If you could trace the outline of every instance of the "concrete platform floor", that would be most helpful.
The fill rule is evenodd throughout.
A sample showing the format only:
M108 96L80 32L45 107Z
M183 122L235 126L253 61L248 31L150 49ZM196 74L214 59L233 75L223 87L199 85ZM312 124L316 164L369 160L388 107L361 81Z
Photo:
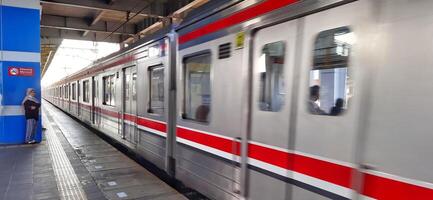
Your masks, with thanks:
M74 199L81 200L124 199L181 200L186 198L175 190L93 133L50 104L46 103L43 106L43 122L45 129L42 143L30 145L0 146L0 200L37 200Z

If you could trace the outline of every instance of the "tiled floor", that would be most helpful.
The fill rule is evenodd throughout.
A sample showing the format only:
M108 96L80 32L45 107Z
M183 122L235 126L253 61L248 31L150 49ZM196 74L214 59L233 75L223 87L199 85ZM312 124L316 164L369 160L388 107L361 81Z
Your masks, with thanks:
M43 106L43 124L47 129L44 133L43 143L32 145L0 146L0 200L23 200L32 199L36 200L67 199L89 199L93 200L112 199L134 199L175 200L186 199L185 197L119 151L74 120L50 104L45 102Z
M10 200L43 199L60 199L53 168L52 165L46 140L44 140L41 144L0 147L0 199Z

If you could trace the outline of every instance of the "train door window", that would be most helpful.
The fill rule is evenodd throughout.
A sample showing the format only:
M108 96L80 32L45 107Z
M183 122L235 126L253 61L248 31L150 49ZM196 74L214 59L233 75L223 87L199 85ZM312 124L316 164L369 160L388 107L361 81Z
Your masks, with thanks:
M348 107L349 102L353 94L353 84L348 67L348 63L352 46L355 41L355 34L347 27L342 27L333 29L320 32L317 37L314 44L313 65L310 73L309 86L308 109L310 113L318 115L326 115L337 116L343 114Z
M85 80L87 81L83 81L83 102L89 102L90 95L89 88L89 80Z
M156 65L158 66L149 67L149 99L149 108L148 112L150 113L163 114L164 112L164 69L163 65Z
M78 101L80 101L81 91L80 86L80 82L78 82L77 89L77 93Z
M109 75L111 76L107 76L103 77L103 94L104 92L103 100L103 104L106 105L114 106L115 104L115 75Z
M103 100L103 104L106 105L110 105L110 76L105 76L107 77L103 77L103 94L104 92Z
M98 104L99 94L99 82L97 78L95 78L94 82L95 86L94 84L95 88L94 89L95 93L94 96L95 102L93 102L97 105Z
M127 74L125 69L125 73L124 77L125 75L124 82L125 80L124 87L125 87L124 90L125 95L124 97L125 101L129 101L130 97L130 75L128 70L128 72Z
M284 68L285 46L285 42L281 41L270 43L263 46L261 55L259 59L259 75L260 73L259 105L260 109L264 111L272 111L274 112L279 111L284 104L285 90L285 86L283 70Z
M209 122L209 117L211 106L211 80L210 76L211 66L211 56L210 52L192 56L184 58L185 74L185 81L184 85L185 91L184 95L185 97L183 118L201 122Z
M110 105L113 106L115 106L115 96L116 98L115 91L116 91L115 88L116 90L115 85L115 80L116 76L114 75L112 75L110 79L110 87L111 85L110 91L111 97L110 101L111 101Z
M137 73L133 73L132 76L132 95L133 101L136 101L137 99L136 82L137 78Z
M68 99L68 87L66 84L64 87L65 98Z
M76 83L73 83L72 86L72 100L76 100Z

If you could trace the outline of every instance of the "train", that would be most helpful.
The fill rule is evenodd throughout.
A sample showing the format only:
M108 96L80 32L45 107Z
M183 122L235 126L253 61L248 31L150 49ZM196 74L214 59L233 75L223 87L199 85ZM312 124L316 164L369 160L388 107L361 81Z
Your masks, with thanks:
M43 89L43 98L135 152L170 176L211 199L226 200L249 199L260 200L273 199L433 199L433 159L428 159L432 152L433 110L430 106L433 95L433 44L433 1L427 0L226 0L214 1L192 12L179 24L173 24L117 52L98 60L91 65Z

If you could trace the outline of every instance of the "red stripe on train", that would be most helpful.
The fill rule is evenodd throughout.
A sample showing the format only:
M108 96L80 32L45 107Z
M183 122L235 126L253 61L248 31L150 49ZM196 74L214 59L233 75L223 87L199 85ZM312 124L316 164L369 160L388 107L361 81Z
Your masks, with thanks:
M433 199L433 190L431 189L415 185L387 178L365 173L364 180L364 186L362 194L376 199L390 199L394 200L413 199Z
M289 170L297 172L317 178L325 181L345 187L350 189L351 182L351 178L352 168L345 166L309 157L297 154L290 153L277 150L261 146L254 144L249 144L248 148L249 150L248 157L280 167Z
M100 113L101 113L114 118L119 118L121 117L120 113L113 111L108 110L100 108L99 107Z
M353 168L326 161L292 153L282 151L250 143L248 147L248 157L276 166L303 174L332 183L344 187L351 188L351 175ZM420 186L366 173L364 179L364 188L362 194L377 199L424 199L433 198L433 190ZM240 143L232 140L180 127L177 127L177 137L191 141L229 153L240 155ZM164 123L149 120L142 118L137 118L137 124L163 132L167 131ZM134 119L129 116L128 119Z
M126 114L122 115L124 116L124 120L131 121L129 122L134 122L135 123L137 119L138 118L134 115Z
M211 23L204 26L198 29L183 35L179 37L179 43L182 44L208 34L219 31L242 22L247 21L264 14L294 3L299 0L266 0L262 2L249 7L237 13L231 15L227 17Z
M177 127L176 136L181 138L201 144L210 147L229 153L237 155L240 155L240 143L233 140L229 140L224 138L218 137L203 133L187 129L181 127Z
M161 132L166 132L166 124L159 122L149 120L142 118L138 118L137 123L139 125L147 127Z

